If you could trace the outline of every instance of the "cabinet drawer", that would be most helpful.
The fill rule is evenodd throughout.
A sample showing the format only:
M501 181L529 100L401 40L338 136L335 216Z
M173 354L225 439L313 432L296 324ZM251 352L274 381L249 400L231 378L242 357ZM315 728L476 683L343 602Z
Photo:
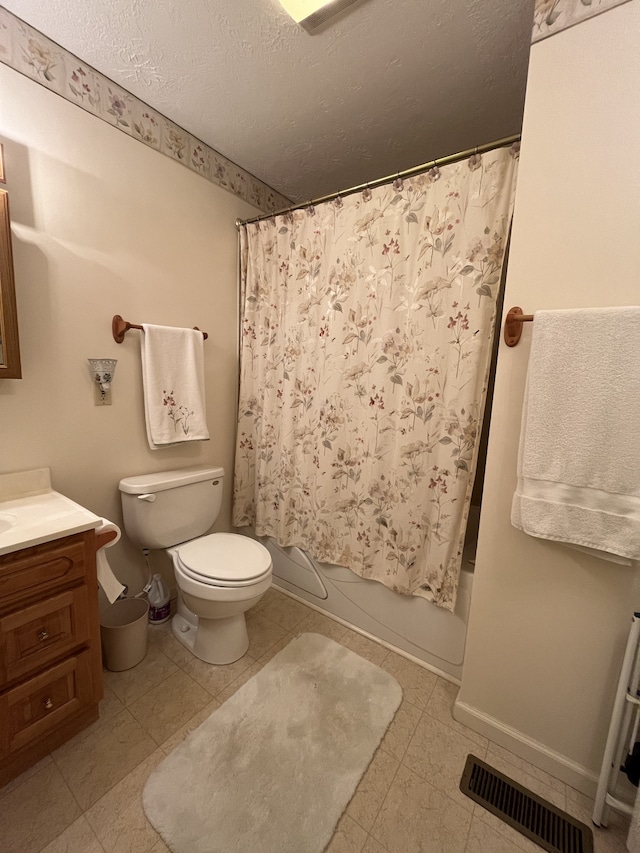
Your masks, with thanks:
M89 651L66 660L0 696L0 717L3 721L0 736L0 755L8 755L46 734L92 701Z
M85 577L85 540L82 534L72 536L12 553L0 556L0 605L4 607L22 598L46 594L68 583Z
M42 668L56 658L87 642L89 638L88 593L87 587L83 586L54 596L43 601L0 618L0 686Z

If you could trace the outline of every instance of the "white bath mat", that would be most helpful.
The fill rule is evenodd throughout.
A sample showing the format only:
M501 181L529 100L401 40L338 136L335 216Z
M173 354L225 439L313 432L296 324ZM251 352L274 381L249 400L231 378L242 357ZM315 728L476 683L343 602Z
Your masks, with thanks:
M393 677L375 665L325 637L315 634L304 634L295 639L184 740L150 775L143 793L144 810L173 853L322 853L401 701L403 691Z

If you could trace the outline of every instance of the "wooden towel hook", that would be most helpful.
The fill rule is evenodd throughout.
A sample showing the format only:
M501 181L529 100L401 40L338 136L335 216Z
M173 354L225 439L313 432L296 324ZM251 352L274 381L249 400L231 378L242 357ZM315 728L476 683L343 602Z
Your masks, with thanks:
M533 314L525 315L520 307L516 306L508 310L504 326L504 339L507 346L512 347L516 346L519 342L522 334L522 324L525 322L531 322L534 318Z

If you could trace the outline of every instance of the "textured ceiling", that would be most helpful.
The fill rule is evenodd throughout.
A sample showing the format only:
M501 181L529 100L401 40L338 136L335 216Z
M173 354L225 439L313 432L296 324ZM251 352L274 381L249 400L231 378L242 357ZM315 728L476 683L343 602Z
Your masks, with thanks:
M348 187L520 131L533 13L533 0L362 0L311 36L292 22L276 0L109 0L66 0L63 4L42 0L2 0L2 5L224 155L292 200L301 201Z

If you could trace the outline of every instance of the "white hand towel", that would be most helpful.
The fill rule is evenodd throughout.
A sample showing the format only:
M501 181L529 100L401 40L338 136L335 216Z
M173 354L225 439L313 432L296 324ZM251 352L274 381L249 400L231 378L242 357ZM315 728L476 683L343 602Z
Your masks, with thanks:
M517 489L513 501L511 523L531 535L570 544L602 558L626 564L640 560L640 306L613 308L540 311L535 314L519 449Z
M209 435L206 422L204 379L204 356L203 333L197 330L144 324L141 338L142 354L142 367L147 435L151 449L194 441L209 440Z

